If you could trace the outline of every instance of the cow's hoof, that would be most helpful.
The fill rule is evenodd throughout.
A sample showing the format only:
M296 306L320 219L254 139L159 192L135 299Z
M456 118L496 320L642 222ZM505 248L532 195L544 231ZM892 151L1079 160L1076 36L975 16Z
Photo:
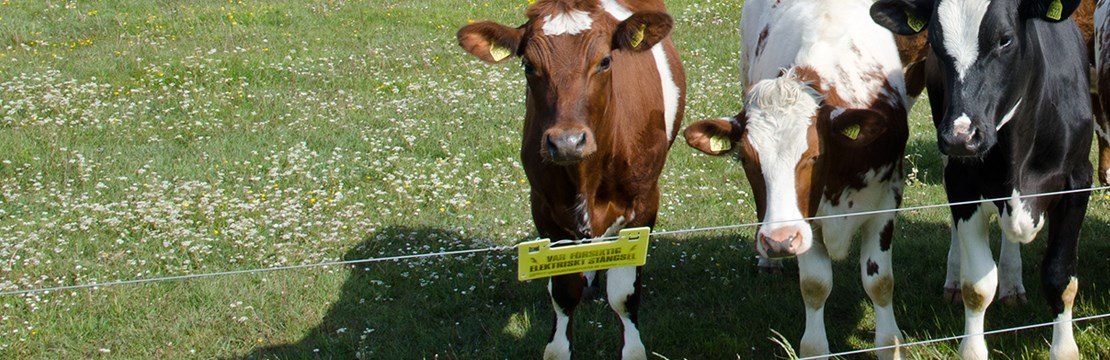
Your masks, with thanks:
M1026 305L1028 301L1026 294L1022 292L1008 295L1000 297L998 300L1008 306Z
M954 305L958 305L963 303L962 296L962 292L960 289L944 288L944 299L945 301Z

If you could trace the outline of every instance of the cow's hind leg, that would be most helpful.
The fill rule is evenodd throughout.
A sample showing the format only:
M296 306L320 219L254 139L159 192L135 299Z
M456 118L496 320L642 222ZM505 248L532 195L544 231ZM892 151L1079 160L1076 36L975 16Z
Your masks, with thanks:
M1045 297L1056 316L1050 353L1050 359L1080 359L1072 328L1072 310L1078 287L1078 281L1076 277L1076 268L1079 233L1087 207L1088 193L1064 194L1049 215L1049 244L1041 267L1042 287Z
M571 358L572 321L573 313L583 296L583 292L587 285L587 278L582 274L570 274L552 277L548 284L548 290L551 297L554 310L554 317L552 333L544 352L544 360L567 360Z
M986 310L995 297L998 283L997 269L991 252L989 240L988 216L981 206L953 207L953 215L956 220L956 229L961 247L961 293L965 311L965 335L971 335L961 342L959 353L964 360L988 359L988 349L983 335ZM957 213L966 213L969 208L974 208L970 215L961 220Z
M616 312L621 324L623 333L622 342L621 358L626 360L633 359L647 359L645 347L641 341L638 326L638 310L640 303L640 267L620 267L607 270L606 275L606 288L607 298L611 308Z
M831 262L827 249L823 243L815 239L811 249L798 257L800 285L803 299L805 304L806 320L805 331L800 344L799 355L803 357L826 354L830 353L823 315L826 301L831 291L833 282Z
M869 222L863 234L860 261L861 278L865 290L873 303L876 327L875 332L875 346L880 347L901 344L904 340L895 319L892 303L894 285L892 269L892 261L891 246L893 237L894 217L891 215L879 217ZM898 348L879 351L876 356L881 359L902 359L902 354Z

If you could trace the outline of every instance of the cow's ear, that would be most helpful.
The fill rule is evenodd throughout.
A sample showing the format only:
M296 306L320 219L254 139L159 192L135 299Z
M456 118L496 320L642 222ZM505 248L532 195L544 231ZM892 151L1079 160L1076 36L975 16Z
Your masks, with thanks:
M684 136L687 144L697 150L710 155L723 155L732 151L740 139L741 127L734 118L723 118L721 119L701 120L687 127L684 131Z
M1077 9L1080 4L1080 0L1022 0L1020 13L1023 19L1038 18L1051 22L1059 22L1067 19Z
M869 144L887 131L887 119L883 114L869 109L853 109L834 108L822 110L823 114L819 114L819 118L829 118L829 133L824 137L834 143L854 147L861 147Z
M459 44L462 48L484 61L490 63L500 63L516 54L523 35L523 28L513 28L489 21L482 21L469 24L461 28L457 34Z
M618 24L615 33L614 31L612 49L639 51L649 49L668 36L673 27L673 20L668 14L659 12L638 12Z
M870 9L870 15L874 22L896 34L906 36L917 34L926 28L933 11L933 0L881 0L874 3Z

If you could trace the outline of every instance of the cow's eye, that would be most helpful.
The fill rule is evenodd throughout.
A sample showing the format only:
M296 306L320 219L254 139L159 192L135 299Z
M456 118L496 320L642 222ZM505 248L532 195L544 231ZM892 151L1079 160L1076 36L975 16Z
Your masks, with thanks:
M598 65L598 71L601 72L608 70L610 68L612 60L611 56L607 56L601 60Z
M533 64L527 59L525 58L526 59L522 59L522 66L525 73L525 74L532 75L535 73L535 68Z
M1011 45L1012 43L1012 37L1008 36L1004 36L999 39L998 48L1002 49L1007 47Z

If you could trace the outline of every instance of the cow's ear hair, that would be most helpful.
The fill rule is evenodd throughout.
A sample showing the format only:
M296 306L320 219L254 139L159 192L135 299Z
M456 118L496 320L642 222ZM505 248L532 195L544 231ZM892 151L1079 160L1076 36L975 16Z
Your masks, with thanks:
M638 12L618 24L613 36L612 47L615 50L643 51L651 48L669 35L673 27L673 19L668 14L660 12Z
M740 138L741 130L740 124L736 122L736 118L723 118L721 119L702 120L694 123L687 127L684 131L684 136L688 145L697 150L710 155L723 155L732 151L736 146ZM737 117L743 116L742 114Z
M933 11L933 0L881 0L874 3L870 9L870 15L874 22L898 35L908 36L916 34L924 30L927 26Z
M1020 13L1023 19L1039 18L1051 22L1059 22L1068 19L1080 4L1080 0L1021 0Z
M834 143L852 147L862 147L870 144L887 130L887 120L884 114L868 109L822 108L819 118L829 118L829 133L824 137Z
M463 26L457 33L457 37L460 47L482 60L489 63L499 63L517 54L523 35L523 28L513 28L489 21L480 21Z

